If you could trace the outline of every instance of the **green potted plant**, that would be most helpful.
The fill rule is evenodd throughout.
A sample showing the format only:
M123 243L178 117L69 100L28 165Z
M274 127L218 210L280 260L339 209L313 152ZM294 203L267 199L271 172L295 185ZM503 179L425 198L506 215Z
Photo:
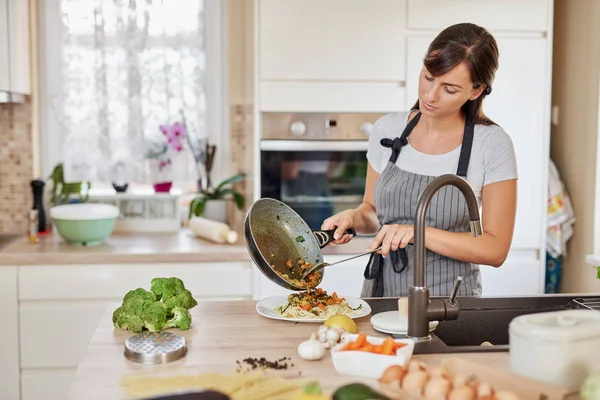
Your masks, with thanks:
M71 202L79 202L84 203L88 201L88 192L91 187L91 182L72 182L68 183L64 181L63 163L58 163L49 178L54 182L51 190L50 203L53 206L64 204Z
M202 216L207 218L225 222L226 205L228 200L233 199L238 210L242 210L244 206L245 202L244 196L233 188L234 184L243 180L247 174L239 173L222 181L215 187L209 187L208 189L199 191L197 196L191 201L189 209L189 220L194 216L198 217Z

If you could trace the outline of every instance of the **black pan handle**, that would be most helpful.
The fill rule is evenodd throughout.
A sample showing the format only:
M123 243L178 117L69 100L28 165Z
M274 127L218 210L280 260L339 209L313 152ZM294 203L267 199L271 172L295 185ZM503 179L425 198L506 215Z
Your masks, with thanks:
M333 235L337 229L332 229L330 230L314 230L313 232L321 249L328 245L330 243L335 240ZM345 234L349 234L356 237L356 230L352 227L351 227L345 231Z

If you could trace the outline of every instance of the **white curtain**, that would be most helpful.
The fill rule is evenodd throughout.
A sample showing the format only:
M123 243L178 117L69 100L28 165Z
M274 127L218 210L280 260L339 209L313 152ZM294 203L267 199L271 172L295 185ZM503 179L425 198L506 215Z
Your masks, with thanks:
M204 0L61 0L62 24L62 94L55 99L53 106L66 137L63 151L65 181L91 180L95 181L153 183L170 179L179 182L195 182L202 173L202 163L196 163L205 157L205 114L206 110L205 79L206 59L204 33ZM176 123L184 124L186 136L180 139L183 149L178 153L179 146L168 147L168 152L159 155L168 143L164 128ZM171 161L170 167L162 172L170 176L156 177L157 165L165 165L165 160Z

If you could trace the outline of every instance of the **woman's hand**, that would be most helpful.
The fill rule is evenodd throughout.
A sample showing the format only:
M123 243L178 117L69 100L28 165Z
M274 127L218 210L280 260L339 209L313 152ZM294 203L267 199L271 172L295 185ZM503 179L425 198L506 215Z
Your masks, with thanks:
M343 244L347 243L352 239L352 235L344 233L345 231L354 225L356 211L352 209L349 209L334 215L323 222L321 229L326 230L336 229L334 233L335 240L329 244Z
M413 243L414 237L414 229L412 225L387 224L382 227L369 247L369 250L373 250L380 246L383 247L377 252L385 257L387 257L390 251L395 251L399 248L405 248L409 243Z

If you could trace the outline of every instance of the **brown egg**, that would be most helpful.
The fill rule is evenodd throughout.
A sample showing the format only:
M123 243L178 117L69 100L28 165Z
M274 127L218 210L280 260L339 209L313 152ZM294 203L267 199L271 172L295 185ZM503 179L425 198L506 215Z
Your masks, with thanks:
M520 400L520 397L515 393L511 391L505 390L500 390L495 393L496 400Z
M424 388L429 378L428 372L424 371L414 371L407 373L402 382L402 389L406 391L408 394L416 396L422 396Z
M379 380L380 383L388 384L392 384L397 382L399 388L403 379L407 372L407 371L403 366L399 365L392 365L386 369Z
M437 378L448 378L448 374L447 373L443 368L439 367L434 367L429 369L429 373L432 378L436 377Z
M431 400L446 399L450 390L451 385L447 378L440 377L436 377L429 380L425 385L423 393L425 400Z
M491 385L488 383L484 382L480 382L476 387L476 393L478 397L479 398L480 398L493 395L494 392Z
M476 400L476 395L475 391L472 387L466 386L462 386L458 387L454 387L450 392L448 396L448 400Z
M408 370L409 372L420 371L426 371L427 369L424 363L420 361L414 360L409 361Z

